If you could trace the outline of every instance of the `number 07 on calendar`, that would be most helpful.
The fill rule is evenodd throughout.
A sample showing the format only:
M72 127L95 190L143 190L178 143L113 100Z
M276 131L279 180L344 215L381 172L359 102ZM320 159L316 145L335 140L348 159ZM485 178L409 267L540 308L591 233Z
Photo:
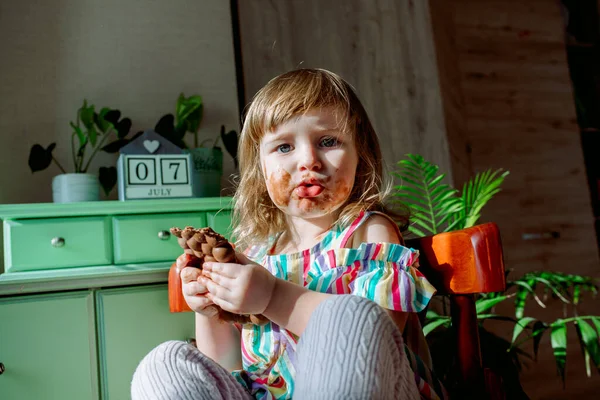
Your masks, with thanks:
M119 158L119 200L162 198L179 198L192 197L192 163L190 154L140 155L126 155L122 154Z

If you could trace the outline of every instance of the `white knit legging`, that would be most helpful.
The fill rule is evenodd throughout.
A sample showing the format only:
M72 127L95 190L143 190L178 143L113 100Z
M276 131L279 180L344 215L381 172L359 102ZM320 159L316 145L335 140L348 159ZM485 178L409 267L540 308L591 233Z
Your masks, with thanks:
M383 309L371 301L351 295L333 296L317 307L310 319L307 327L298 344L294 399L304 400L339 399L420 399L413 372L406 357L401 333ZM132 400L153 400L214 399L233 400L254 398L232 376L228 371L187 343L178 341L170 341L157 346L142 360L134 374L131 387Z

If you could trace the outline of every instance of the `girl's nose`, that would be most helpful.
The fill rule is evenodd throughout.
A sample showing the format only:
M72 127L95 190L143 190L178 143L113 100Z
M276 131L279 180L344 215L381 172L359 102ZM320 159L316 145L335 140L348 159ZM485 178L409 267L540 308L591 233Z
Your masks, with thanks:
M314 170L319 170L322 166L317 150L311 146L305 148L302 152L302 157L299 164L300 171L307 170L311 171Z

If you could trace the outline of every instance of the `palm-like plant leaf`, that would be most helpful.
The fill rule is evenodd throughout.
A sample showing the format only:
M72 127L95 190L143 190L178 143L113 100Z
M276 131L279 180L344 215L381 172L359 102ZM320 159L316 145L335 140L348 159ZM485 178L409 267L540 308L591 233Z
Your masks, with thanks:
M600 370L600 348L598 339L598 335L595 329L582 318L576 318L576 327L582 351L584 355L586 366L586 372L589 378L591 376L590 359L593 361L595 367Z
M438 174L439 167L428 162L420 155L407 154L407 158L398 162L399 171L391 173L400 180L400 185L396 186L395 194L398 199L408 205L413 215L411 219L412 223L409 227L409 231L418 236L424 236L439 233L447 230L447 223L450 217L462 209L461 199L457 195L457 190L442 182L446 174Z
M558 372L564 384L565 373L566 359L567 335L567 326L564 321L559 319L551 325L551 342Z
M474 226L480 217L483 206L496 194L500 191L500 186L509 172L499 169L494 171L488 170L476 175L475 178L467 182L463 187L461 199L463 207L457 218L456 229L461 229Z
M491 319L512 322L514 326L511 341L506 341L506 349L518 360L517 356L527 355L518 347L525 342L533 339L533 350L536 361L541 340L545 332L549 332L551 344L559 375L564 383L565 375L568 323L574 323L586 362L587 374L591 373L590 361L600 372L600 316L576 316L547 322L525 315L527 300L532 299L541 307L546 307L545 301L550 296L564 304L571 304L575 312L583 292L598 293L597 278L547 271L525 273L519 280L507 281L507 289L501 293L477 294L476 309L481 338L485 337L487 331L483 328L484 322ZM500 169L494 171L488 170L478 174L463 186L461 193L443 182L445 175L440 173L438 167L426 161L422 156L409 154L398 163L399 170L393 173L400 181L400 185L395 187L395 198L409 207L412 213L409 231L420 237L474 226L480 218L483 206L498 192L508 172ZM442 348L447 351L448 361L453 357L447 337L456 334L449 316L428 311L423 329L430 343L443 342ZM514 297L515 318L494 314L491 310L498 304ZM441 374L446 378L452 379L452 362L445 364L448 373ZM485 347L482 339L482 352ZM537 294L543 291L543 297ZM443 314L447 314L445 306Z

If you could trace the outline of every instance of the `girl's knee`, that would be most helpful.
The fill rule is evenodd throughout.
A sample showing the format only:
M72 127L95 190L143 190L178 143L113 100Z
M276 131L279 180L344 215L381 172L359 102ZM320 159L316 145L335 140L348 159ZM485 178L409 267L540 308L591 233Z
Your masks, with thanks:
M331 297L323 302L315 311L315 313L341 314L347 316L355 317L372 319L373 318L378 319L387 317L387 314L385 310L374 302L365 298L353 295L337 295Z
M316 333L334 329L339 332L351 331L355 334L363 332L368 335L375 334L393 334L397 328L394 323L385 310L373 301L354 295L335 295L326 300L317 307L314 312L307 327L307 331L312 330Z

